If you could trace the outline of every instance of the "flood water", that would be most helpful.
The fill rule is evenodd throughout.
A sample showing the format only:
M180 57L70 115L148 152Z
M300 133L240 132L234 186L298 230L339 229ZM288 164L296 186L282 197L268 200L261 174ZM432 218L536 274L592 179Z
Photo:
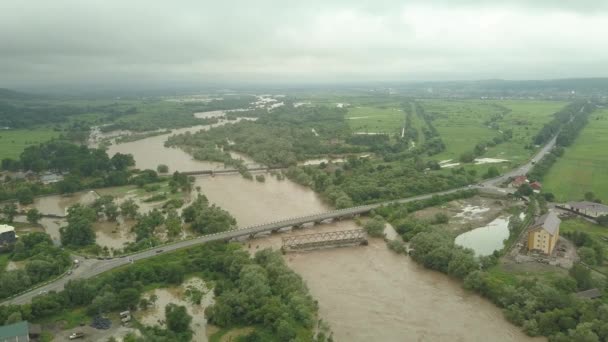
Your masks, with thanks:
M259 182L245 179L238 174L232 174L212 177L207 176L196 177L195 186L200 186L203 194L213 203L228 211L236 218L239 227L271 222L277 220L323 212L330 210L329 206L322 202L321 198L311 190L288 180L280 181L268 174L265 175L265 182Z
M165 306L171 303L187 307L188 314L192 316L191 328L194 333L192 341L201 342L205 342L208 340L206 331L207 321L204 315L204 309L213 304L213 291L208 289L202 279L194 277L187 280L179 286L175 287L163 288L156 289L143 294L141 298L148 298L153 294L157 296L156 303L145 310L139 311L136 314L137 319L143 324L152 326L157 324L165 328ZM194 304L186 298L185 293L188 288L193 288L205 292L200 305Z
M456 236L455 243L461 246L472 249L477 256L486 256L491 254L496 250L502 249L504 245L503 241L509 237L509 230L508 228L509 218L499 217L494 220L484 227L480 227Z
M193 133L230 123L236 123L242 119L230 121L224 120L212 125L202 125L179 129L173 129L170 134L159 135L135 141L117 144L113 144L108 147L107 153L111 156L116 153L129 154L133 155L137 168L142 169L150 169L155 170L159 164L164 164L169 166L169 172L180 171L180 172L204 170L215 170L224 169L223 163L194 160L193 157L181 149L176 147L165 147L165 143L169 136L176 135L188 132ZM252 162L250 159L245 159L247 163ZM242 160L247 157L239 155ZM199 116L205 114L198 112Z
M304 278L314 298L319 301L320 317L329 323L337 341L531 341L519 329L506 321L499 309L479 296L464 291L459 283L442 274L422 268L405 256L396 254L387 249L385 242L379 239L372 239L369 246L330 249L284 255L288 265ZM196 177L195 183L211 202L227 210L237 219L239 227L263 223L330 210L317 194L288 180L280 181L266 173L266 182L249 181L237 174L229 175ZM133 153L138 167L155 169L158 164L168 164L171 172L206 169L222 165L195 161L182 150L163 147L167 136L157 136L138 141L110 146L110 153ZM279 248L284 235L360 228L352 221L342 221L287 233L273 235L246 242L252 252L265 247ZM180 295L165 289L156 289L159 309L169 302L181 303ZM141 319L144 324L154 324L163 319L162 312L143 314ZM204 319L202 309L193 314L195 320ZM197 336L204 336L197 329Z
M406 256L396 254L388 249L382 239L371 239L368 246L346 247L285 254L284 258L289 266L304 278L313 297L318 300L320 317L329 323L334 334L335 341L485 341L538 341L525 335L520 329L506 321L501 310L488 301L463 289L460 283L443 274L425 269ZM250 241L250 252L268 247L280 248L281 238L290 234L307 234L315 232L355 229L360 228L352 221L341 221Z

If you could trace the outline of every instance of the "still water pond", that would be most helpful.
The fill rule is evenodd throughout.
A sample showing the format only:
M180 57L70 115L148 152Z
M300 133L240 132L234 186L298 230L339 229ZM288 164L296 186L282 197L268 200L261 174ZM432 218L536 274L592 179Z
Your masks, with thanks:
M494 220L484 227L477 228L462 234L456 237L455 242L456 244L473 250L477 256L486 256L491 254L496 250L502 249L504 245L504 240L509 237L509 231L508 227L509 219L508 217L499 217Z

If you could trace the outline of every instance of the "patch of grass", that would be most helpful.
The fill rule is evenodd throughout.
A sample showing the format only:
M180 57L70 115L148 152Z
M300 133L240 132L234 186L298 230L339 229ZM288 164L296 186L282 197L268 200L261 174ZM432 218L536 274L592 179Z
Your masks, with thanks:
M6 268L10 260L10 255L7 253L2 253L4 254L0 254L0 271L2 271L6 270Z
M359 106L349 107L346 119L353 132L378 133L396 134L400 132L404 124L405 117L405 113L399 104L394 103L380 106Z
M41 128L39 129L0 130L0 160L7 158L17 159L23 150L30 145L36 145L46 141L48 141L59 136L61 133L47 128Z
M544 191L554 193L556 200L562 202L583 199L585 193L591 191L604 202L608 202L608 157L606 150L608 146L608 109L602 109L592 114L586 127L582 130L573 144L567 148L563 156L559 158L544 178Z
M87 316L84 308L77 308L70 310L65 310L60 313L50 316L35 322L42 324L56 324L62 322L64 323L62 327L65 330L74 328L78 326L82 323L86 324L89 322L90 318Z

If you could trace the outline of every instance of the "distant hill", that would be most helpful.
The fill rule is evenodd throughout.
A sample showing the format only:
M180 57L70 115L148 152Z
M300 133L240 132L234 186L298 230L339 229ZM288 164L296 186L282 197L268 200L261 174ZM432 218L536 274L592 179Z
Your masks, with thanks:
M5 100L20 100L31 99L37 97L36 95L29 94L16 91L4 88L0 88L0 99Z

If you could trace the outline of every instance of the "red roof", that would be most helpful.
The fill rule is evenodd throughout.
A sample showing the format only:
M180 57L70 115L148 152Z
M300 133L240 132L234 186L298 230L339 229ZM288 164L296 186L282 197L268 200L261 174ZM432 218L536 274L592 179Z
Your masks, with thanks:
M540 182L536 181L530 184L531 187L536 190L540 190L542 188L542 184Z
M524 175L519 176L515 177L513 181L512 180L512 185L516 187L518 187L522 185L527 181L527 177Z

